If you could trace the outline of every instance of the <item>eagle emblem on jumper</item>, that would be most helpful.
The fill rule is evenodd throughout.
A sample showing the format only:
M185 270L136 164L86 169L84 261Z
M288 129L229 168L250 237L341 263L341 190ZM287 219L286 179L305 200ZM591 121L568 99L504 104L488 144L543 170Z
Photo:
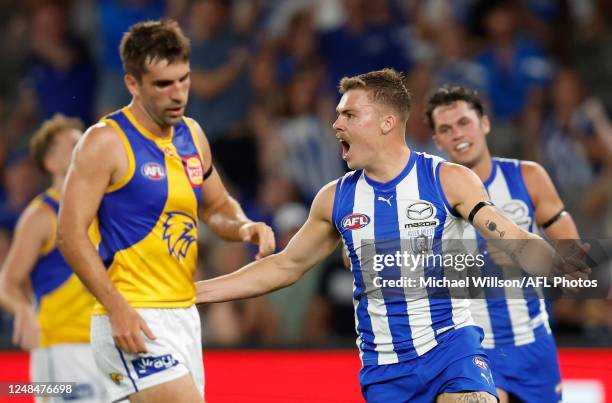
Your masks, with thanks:
M186 257L190 247L197 239L197 224L194 218L182 212L167 212L165 221L163 225L163 240L166 241L167 247L170 255L174 256L177 260Z

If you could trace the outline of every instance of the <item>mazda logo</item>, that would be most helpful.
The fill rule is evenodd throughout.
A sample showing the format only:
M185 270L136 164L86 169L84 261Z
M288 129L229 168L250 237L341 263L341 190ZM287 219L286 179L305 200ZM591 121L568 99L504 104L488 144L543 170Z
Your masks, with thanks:
M423 220L428 219L434 215L434 207L432 204L425 202L416 202L411 204L407 207L406 212L407 217L413 220Z

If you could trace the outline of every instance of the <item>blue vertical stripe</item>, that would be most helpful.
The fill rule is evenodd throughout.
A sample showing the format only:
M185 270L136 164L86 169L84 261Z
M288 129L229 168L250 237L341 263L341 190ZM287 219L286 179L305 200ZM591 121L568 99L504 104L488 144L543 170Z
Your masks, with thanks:
M361 339L361 344L359 347L363 354L362 358L364 362L378 362L378 354L375 350L374 337L374 333L371 321L368 311L368 303L361 267L361 263L356 252L351 230L342 230L342 219L346 216L353 213L356 195L356 186L362 172L362 170L347 174L342 182L342 186L338 191L335 201L338 205L338 208L334 204L333 210L337 211L337 220L335 223L337 228L341 229L342 235L347 248L352 267L355 285L355 289L353 295L354 300L357 301L356 313L357 319L357 331Z
M401 242L400 237L396 187L386 190L374 188L374 227L376 254L381 255L393 255L397 252L401 252ZM406 300L403 287L383 287L381 290L385 304L394 350L399 355L406 354L414 349L408 314ZM397 264L386 265L380 273L381 278L388 280L399 280L401 276L401 269ZM389 203L377 201L379 196L389 201Z

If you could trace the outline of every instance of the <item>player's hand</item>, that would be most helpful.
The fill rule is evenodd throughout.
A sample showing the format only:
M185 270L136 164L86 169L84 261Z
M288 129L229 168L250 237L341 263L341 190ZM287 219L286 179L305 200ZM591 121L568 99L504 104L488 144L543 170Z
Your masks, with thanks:
M31 306L27 305L22 306L15 312L14 327L12 339L13 344L17 345L25 350L30 350L38 347L40 331L37 323L36 314Z
M555 254L553 265L553 272L564 277L569 280L578 279L587 280L591 272L591 268L587 265L585 257L586 257L591 248L590 244L577 242L572 240L565 240L557 243L556 248L559 253ZM568 288L565 290L572 293L576 293L581 290L574 288Z
M243 242L250 242L259 246L259 250L256 256L257 260L262 258L274 252L276 247L274 234L271 227L262 222L249 222L241 226L239 230L239 235Z
M135 354L147 352L143 336L143 334L152 341L156 338L144 320L135 309L130 306L126 302L122 308L114 311L109 314L111 324L113 340L118 348L127 353Z

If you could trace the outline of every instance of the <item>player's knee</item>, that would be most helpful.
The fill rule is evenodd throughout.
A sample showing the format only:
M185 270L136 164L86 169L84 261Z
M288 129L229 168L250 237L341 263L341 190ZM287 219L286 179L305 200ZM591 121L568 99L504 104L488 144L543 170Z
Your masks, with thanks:
M496 388L497 393L499 398L499 403L509 403L509 397L507 392L506 391L499 388Z
M446 393L439 396L436 402L439 403L497 403L497 398L491 394L487 392L481 391L475 392L453 393Z

